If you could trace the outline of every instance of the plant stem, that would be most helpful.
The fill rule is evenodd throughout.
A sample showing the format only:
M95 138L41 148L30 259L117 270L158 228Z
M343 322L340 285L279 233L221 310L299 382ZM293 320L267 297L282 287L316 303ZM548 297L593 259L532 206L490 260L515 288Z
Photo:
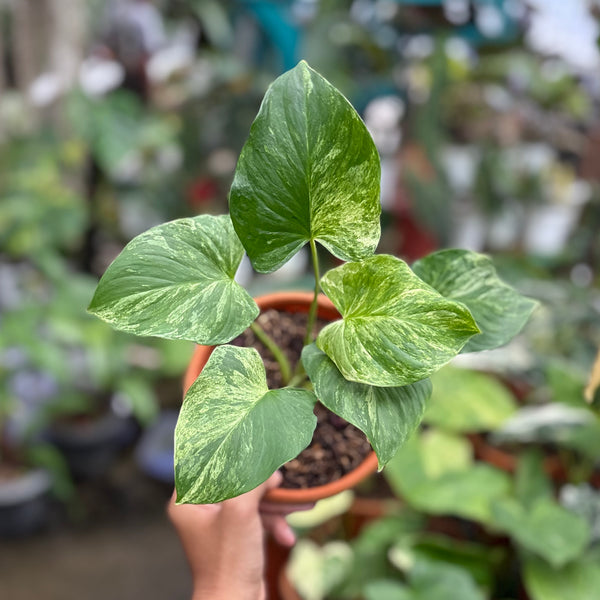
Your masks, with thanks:
M304 346L311 344L313 340L313 333L317 316L318 300L318 296L320 289L320 278L318 256L315 240L311 239L310 242L311 252L315 281L314 296L309 310L307 322L306 333L304 341Z
M304 337L303 346L307 346L313 342L313 333L317 318L318 300L318 296L320 289L320 277L318 255L315 241L311 239L310 244L313 268L315 280L314 295L308 313L305 338ZM307 380L307 376L300 358L297 363L294 372L290 385L297 385Z
M306 373L302 372L300 373L295 373L288 383L289 387L302 387L305 382L307 381L307 377Z
M284 385L287 385L292 375L290 363L282 350L255 320L250 326L257 339L270 351L279 365Z

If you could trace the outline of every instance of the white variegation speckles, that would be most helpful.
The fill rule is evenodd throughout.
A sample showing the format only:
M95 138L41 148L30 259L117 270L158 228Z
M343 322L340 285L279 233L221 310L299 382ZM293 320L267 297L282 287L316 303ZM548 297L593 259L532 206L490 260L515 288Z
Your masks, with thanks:
M321 281L322 287L344 319L330 324L321 331L317 339L317 346L331 358L346 379L379 387L393 387L406 385L426 378L455 356L472 336L479 331L468 309L462 304L446 299L416 276L402 260L388 255L377 255L358 263L348 263L328 272Z
M243 255L243 249L228 216L202 215L194 218L176 220L151 229L132 240L109 267L100 282L88 310L119 329L140 335L189 340L202 344L218 344L228 342L248 327L258 315L259 311L252 297L233 279Z
M314 386L317 397L326 407L363 431L369 440L378 457L380 470L390 460L418 426L424 416L425 404L431 393L431 384L429 380L425 380L401 387L378 387L347 381L326 354L312 344L304 349L302 355L302 362Z
M175 432L175 479L178 503L216 503L251 490L264 481L280 466L294 457L309 444L316 424L313 408L316 398L311 391L288 388L268 391L264 366L256 349L221 346L215 349L199 377L187 392Z
M505 344L517 334L523 327L538 303L531 299L522 296L513 288L500 279L490 258L484 255L471 251L459 249L451 249L437 252L417 261L412 268L418 276L438 291L442 296L462 303L469 308L481 331L468 342L463 351L469 352L496 348Z
M303 61L279 78L268 89L239 160L230 194L230 210L235 228L255 268L261 272L270 272L280 267L310 240L318 241L336 256L344 260L359 260L373 254L380 237L379 217L380 213L379 191L380 165L376 148L363 122L344 96Z

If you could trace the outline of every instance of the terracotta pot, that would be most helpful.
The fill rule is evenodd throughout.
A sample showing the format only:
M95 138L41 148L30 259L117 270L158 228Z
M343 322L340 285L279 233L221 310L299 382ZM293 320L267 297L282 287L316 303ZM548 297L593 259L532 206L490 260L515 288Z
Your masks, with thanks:
M468 436L473 448L475 458L498 468L508 473L512 473L516 470L519 458L517 455L489 444L483 435L479 434L469 434ZM556 483L562 484L566 482L568 478L565 467L557 454L544 457L543 465L544 470L549 477Z
M302 600L302 597L298 593L290 581L285 572L285 570L282 570L279 577L278 587L279 597L280 600Z
M395 498L371 498L356 496L348 511L342 515L342 521L344 534L347 539L353 539L357 537L364 528L375 521L379 520L387 515L396 514L402 509L402 502Z
M303 489L291 489L279 488L269 492L266 499L273 502L299 504L313 502L339 493L354 486L377 469L377 457L372 451L363 462L355 469L337 480L321 486ZM258 297L255 300L261 310L273 309L296 313L300 312L307 313L314 294L307 292L277 292ZM197 346L184 377L184 394L195 380L208 360L215 346ZM321 294L318 299L318 317L333 320L338 318L339 314L329 299Z

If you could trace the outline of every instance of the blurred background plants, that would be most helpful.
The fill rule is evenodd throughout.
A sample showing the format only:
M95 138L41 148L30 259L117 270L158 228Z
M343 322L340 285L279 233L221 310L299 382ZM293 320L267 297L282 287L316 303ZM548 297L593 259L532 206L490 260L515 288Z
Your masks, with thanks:
M318 565L332 564L331 580L340 583L350 563L353 575L344 593L371 599L431 597L435 588L472 597L592 598L579 582L596 582L598 417L582 396L600 340L600 213L598 0L353 0L217 1L209 0L0 0L0 408L2 461L51 466L62 498L76 498L92 525L97 508L88 495L97 492L110 512L130 505L115 490L144 484L132 448L166 416L166 445L180 398L179 379L192 348L156 340L135 340L111 330L84 312L99 275L133 235L166 220L202 212L223 213L238 154L268 83L303 57L343 91L364 117L382 158L383 250L413 261L436 247L457 246L493 253L505 279L542 303L523 335L507 348L441 372L423 430L406 451L414 454L387 491L408 508L367 530L348 546L320 550ZM85 424L106 413L132 425L97 485L80 481L51 437L56 423ZM551 554L533 544L548 516L568 526L557 531L564 554ZM430 532L430 521L443 515L458 519L466 540L450 541L446 532ZM131 495L157 499L148 514L159 520L169 486ZM280 274L289 286L310 286L301 261L293 272ZM273 283L247 269L241 274L256 294ZM482 463L484 447L500 451L507 461L502 468ZM516 589L499 589L497 573L516 572ZM69 529L71 520L62 514L53 527ZM546 475L540 464L558 464ZM566 540L565 530L584 532ZM435 457L454 456L452 464Z

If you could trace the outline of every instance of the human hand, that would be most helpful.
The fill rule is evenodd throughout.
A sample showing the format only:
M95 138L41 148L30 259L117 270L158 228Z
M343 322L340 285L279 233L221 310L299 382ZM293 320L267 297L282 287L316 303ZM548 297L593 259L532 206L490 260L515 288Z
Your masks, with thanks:
M168 514L178 533L191 568L194 588L193 600L261 600L265 598L263 577L264 567L264 552L263 543L264 531L270 532L277 542L285 546L291 546L295 541L294 533L285 520L285 515L312 507L311 505L293 506L283 506L262 501L264 494L280 485L282 476L278 471L265 482L250 492L218 504L207 505L175 504L175 493L168 504Z

